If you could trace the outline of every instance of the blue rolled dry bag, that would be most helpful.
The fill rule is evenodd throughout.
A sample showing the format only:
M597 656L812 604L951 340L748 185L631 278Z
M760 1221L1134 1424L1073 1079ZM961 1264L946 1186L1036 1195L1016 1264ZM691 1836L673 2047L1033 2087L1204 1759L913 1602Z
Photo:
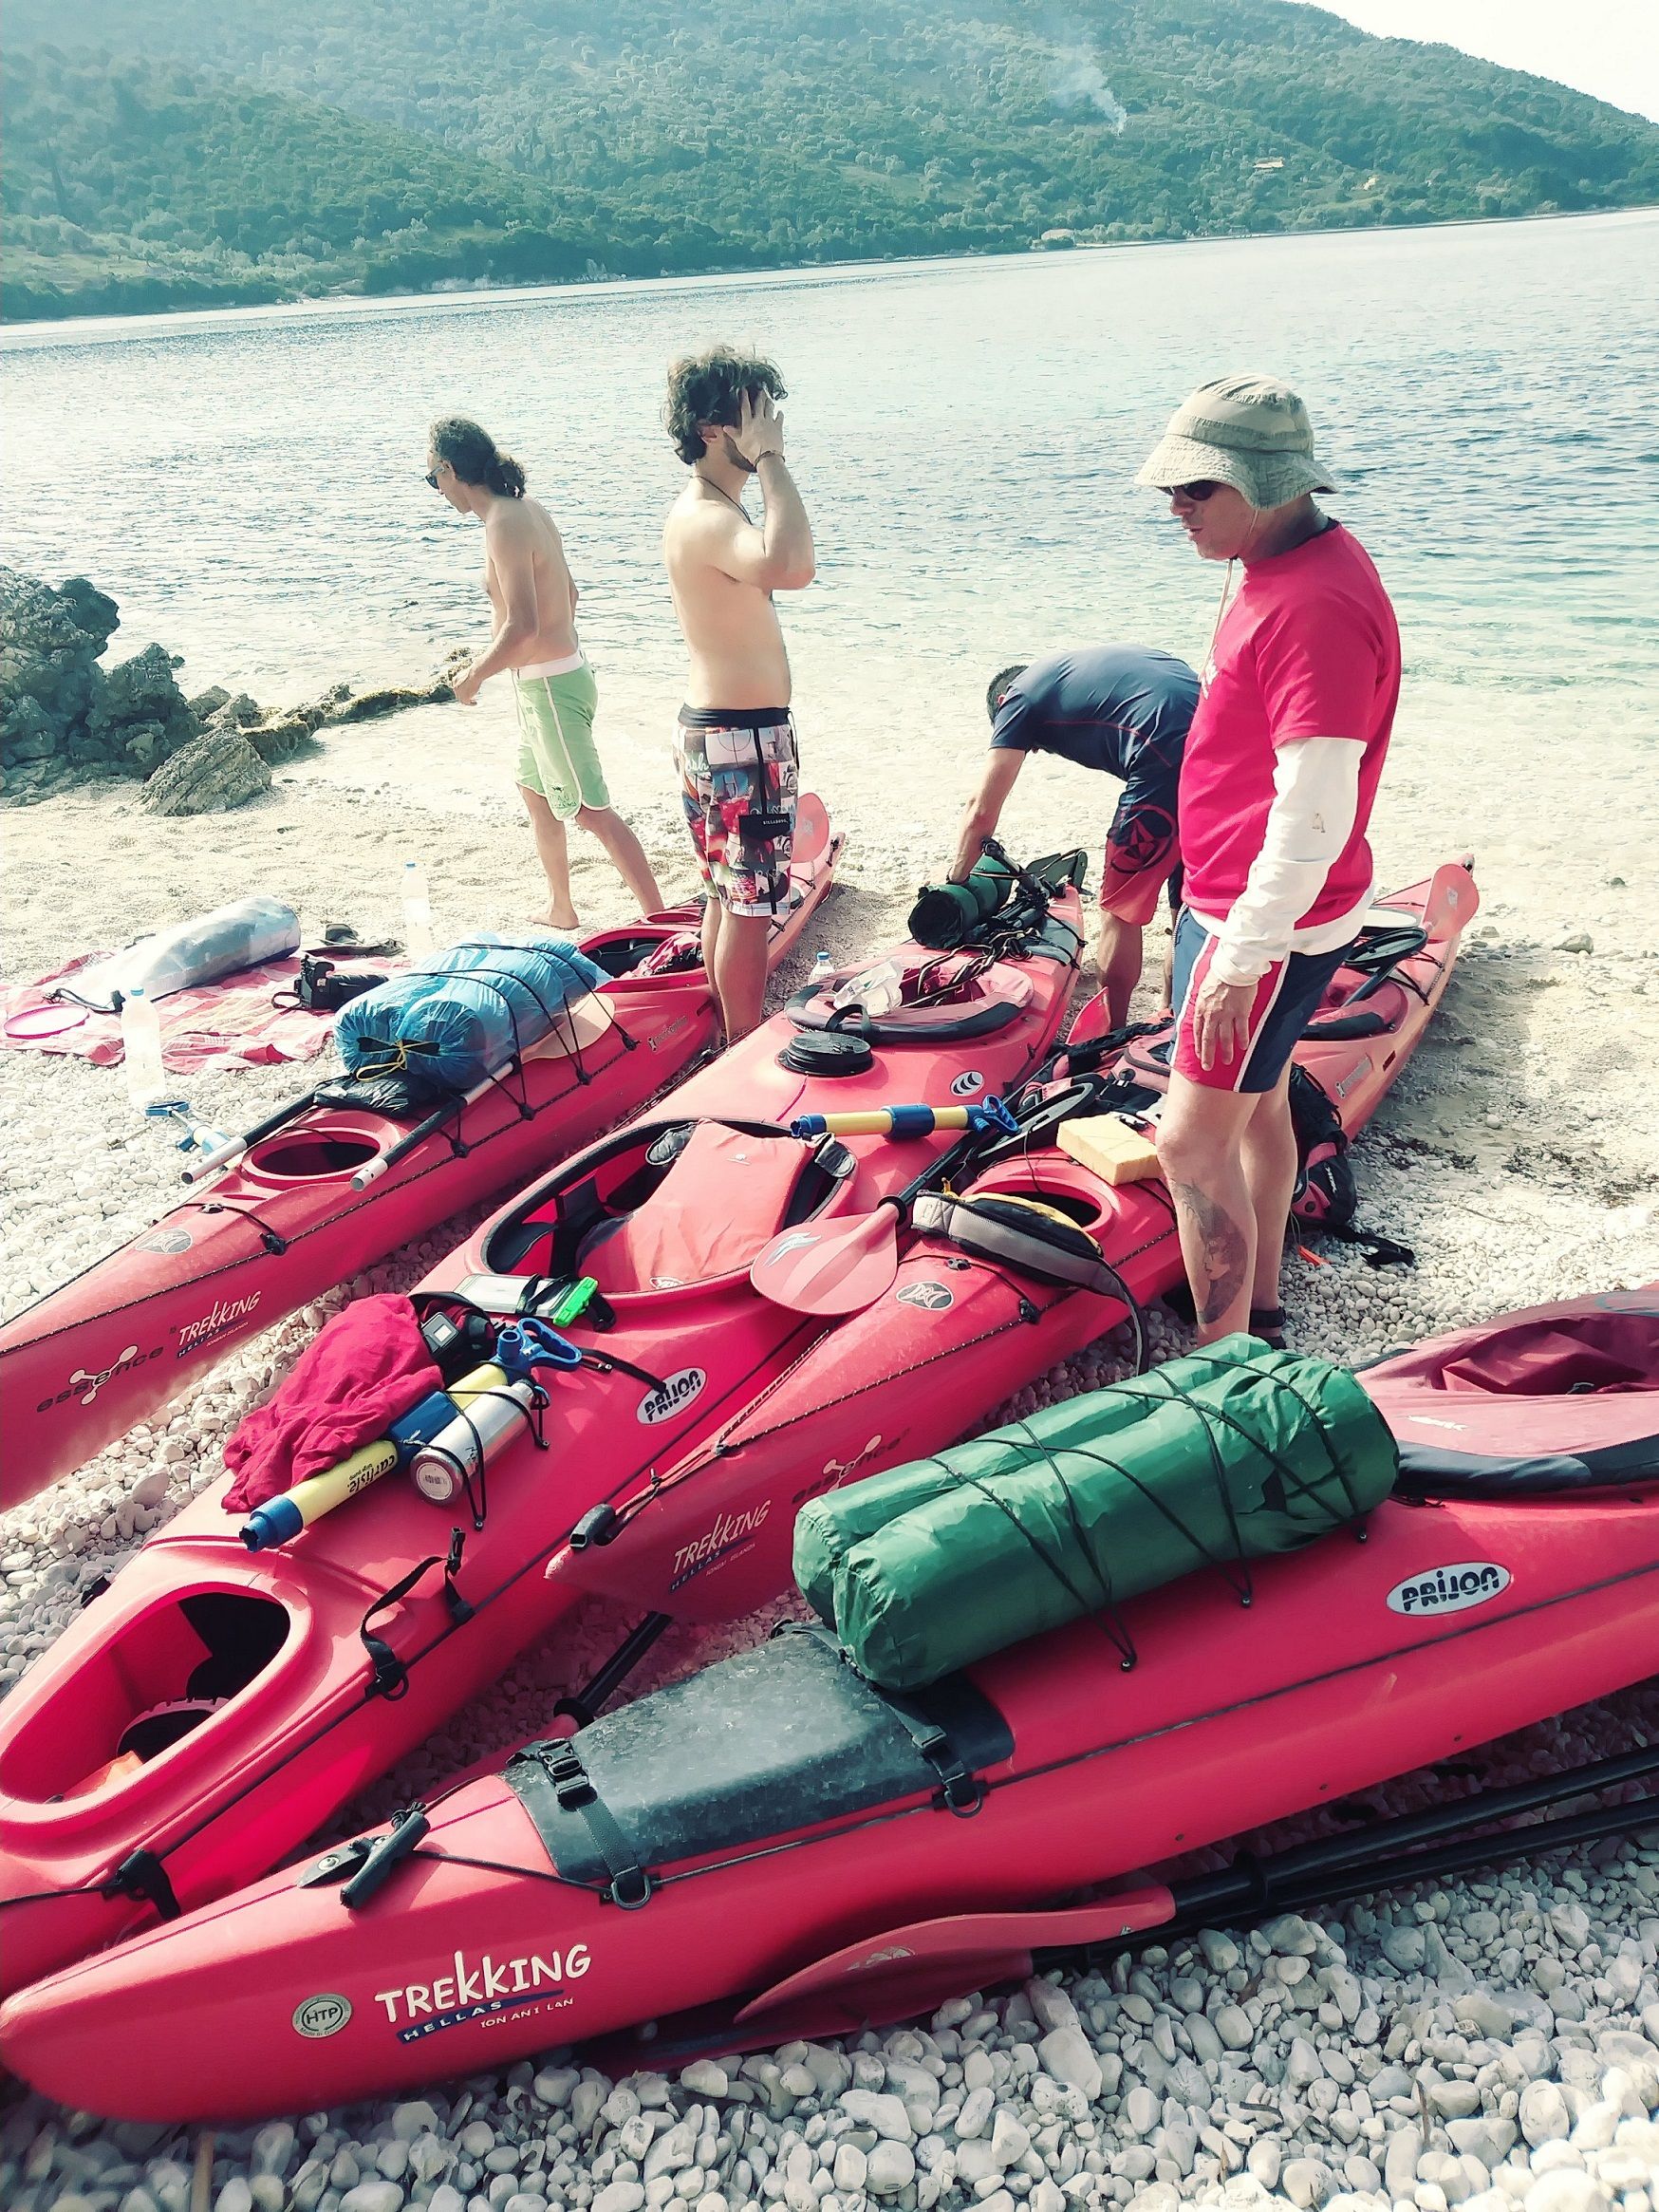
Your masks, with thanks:
M349 1003L341 1012L335 1037L345 1066L353 1077L400 1073L418 1087L434 1093L467 1094L553 1028L566 1005L608 980L605 972L569 942L534 931L512 937L482 931L429 960L421 969L390 980Z

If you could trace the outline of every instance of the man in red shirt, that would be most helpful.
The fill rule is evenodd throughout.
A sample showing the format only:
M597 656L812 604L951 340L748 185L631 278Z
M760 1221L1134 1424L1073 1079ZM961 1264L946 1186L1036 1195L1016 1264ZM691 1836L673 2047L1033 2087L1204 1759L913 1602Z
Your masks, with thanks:
M1242 1328L1282 1343L1278 1275L1297 1166L1288 1097L1291 1052L1360 926L1372 893L1371 861L1366 833L1398 700L1401 650L1392 609L1372 563L1351 533L1317 508L1312 494L1331 490L1301 399L1273 380L1237 376L1202 385L1177 412L1137 480L1164 490L1201 558L1243 564L1241 588L1218 623L1183 761L1179 803L1185 901L1175 941L1176 1042L1157 1148L1174 1202L1202 1343Z

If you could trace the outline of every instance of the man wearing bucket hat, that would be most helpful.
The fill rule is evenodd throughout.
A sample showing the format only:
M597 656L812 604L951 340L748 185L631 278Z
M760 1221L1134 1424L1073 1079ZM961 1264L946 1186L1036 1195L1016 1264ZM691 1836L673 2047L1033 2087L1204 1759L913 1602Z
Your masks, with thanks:
M1175 1206L1202 1342L1243 1328L1282 1342L1277 1275L1298 1164L1288 1099L1291 1053L1361 924L1373 889L1367 829L1398 700L1401 651L1392 608L1370 557L1344 526L1320 513L1312 494L1333 489L1298 395L1270 378L1232 377L1202 385L1177 412L1136 480L1163 490L1201 558L1243 564L1242 587L1219 620L1183 759L1179 806L1185 898L1174 950L1175 1052L1157 1146Z

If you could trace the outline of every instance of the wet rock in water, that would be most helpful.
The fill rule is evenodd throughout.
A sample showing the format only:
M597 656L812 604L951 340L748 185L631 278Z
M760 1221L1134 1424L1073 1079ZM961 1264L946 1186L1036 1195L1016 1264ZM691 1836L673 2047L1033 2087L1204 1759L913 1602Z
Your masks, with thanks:
M353 694L346 685L336 688L345 694L328 706L322 719L332 726L382 717L422 705L453 701L454 694L449 677L445 674L416 686L387 685Z
M302 714L278 715L268 721L245 727L244 734L252 746L268 763L287 760L319 752L321 747L314 734L314 724Z
M147 812L165 816L189 815L230 810L270 788L270 769L239 731L225 727L203 734L163 763L145 784L140 801Z

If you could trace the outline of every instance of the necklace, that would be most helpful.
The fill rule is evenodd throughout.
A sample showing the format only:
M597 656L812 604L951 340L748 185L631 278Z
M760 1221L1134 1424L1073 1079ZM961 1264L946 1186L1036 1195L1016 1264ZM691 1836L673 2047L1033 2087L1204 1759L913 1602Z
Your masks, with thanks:
M751 519L742 501L707 477L699 475L698 480L708 489L714 492L736 509L746 521Z

